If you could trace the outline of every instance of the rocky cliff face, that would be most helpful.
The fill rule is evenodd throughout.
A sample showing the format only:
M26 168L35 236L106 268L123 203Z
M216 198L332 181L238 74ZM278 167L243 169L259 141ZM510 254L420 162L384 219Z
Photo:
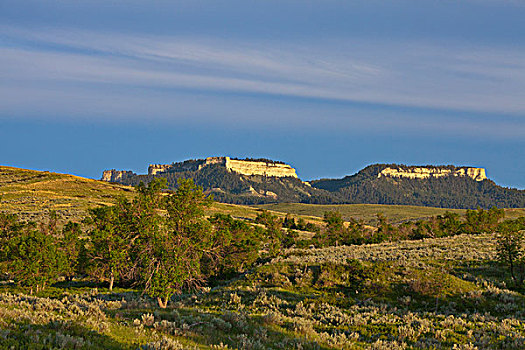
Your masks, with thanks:
M261 161L241 160L232 159L229 157L209 157L204 160L186 161L186 162L163 165L165 164L153 164L148 167L148 175L155 175L168 172L191 171L196 171L211 165L222 165L229 171L244 175L251 176L255 175L275 177L292 177L297 178L296 170L289 165L278 163Z
M467 176L477 181L482 181L487 179L484 168L470 168L466 167L449 169L448 168L430 167L418 167L400 168L387 167L378 174L378 178L383 177L405 178L416 179L424 179L433 177L437 178L451 176Z
M233 160L226 156L225 164L226 168L230 171L236 172L240 174L249 176L258 175L264 176L283 177L292 177L297 178L296 170L289 165L285 164L264 162L251 161L237 160Z
M101 179L102 181L113 182L121 182L125 181L130 178L131 178L137 175L134 172L130 171L124 171L112 169L113 170L106 170L104 171Z
M157 164L150 164L148 168L148 174L151 175L155 175L161 173L167 172L171 167L171 165Z

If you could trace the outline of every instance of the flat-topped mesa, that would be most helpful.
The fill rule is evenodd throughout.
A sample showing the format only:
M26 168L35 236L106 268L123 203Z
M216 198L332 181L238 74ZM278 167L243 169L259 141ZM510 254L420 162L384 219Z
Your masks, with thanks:
M420 179L435 178L451 176L466 176L478 181L482 181L487 179L484 168L460 167L387 167L378 174L378 178L383 177L409 178L414 179Z
M225 165L228 170L245 175L251 176L254 175L268 176L279 177L292 177L297 178L296 170L289 165L280 163L263 161L240 160L230 159L229 157L225 157Z
M129 178L136 176L135 172L130 171L126 171L111 169L113 170L107 170L103 171L103 174L101 179L102 181L113 182L120 182L124 181Z
M167 172L188 171L196 171L211 165L223 165L228 171L250 176L256 175L274 177L292 177L297 178L296 170L289 165L278 162L274 162L269 160L249 160L251 159L244 160L232 159L229 157L209 157L205 159L186 161L181 163L165 164L151 164L148 169L148 175L155 175Z

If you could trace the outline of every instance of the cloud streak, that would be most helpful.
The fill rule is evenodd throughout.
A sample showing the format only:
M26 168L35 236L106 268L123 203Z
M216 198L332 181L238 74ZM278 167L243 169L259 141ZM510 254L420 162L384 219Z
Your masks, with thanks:
M354 123L360 118L340 105L365 104L371 108L375 106L413 109L412 115L420 109L441 111L447 113L459 112L510 115L512 120L500 120L502 128L509 127L508 134L524 133L523 123L519 122L525 113L525 51L520 48L451 47L410 42L394 43L348 40L308 44L273 42L245 42L175 36L141 36L74 30L69 31L49 29L36 32L5 26L0 28L0 88L3 92L0 98L0 115L32 115L36 113L93 116L98 115L106 118L137 119L142 112L150 118L170 119L199 118L203 121L240 114L241 107L245 123L261 123L261 113L252 112L257 109L272 113L279 113L279 107L269 108L266 103L273 98L294 98L309 103L316 102L325 106L313 108L331 124ZM383 120L384 125L399 125L408 117L388 112L389 120ZM416 125L447 129L422 116L412 122ZM479 125L473 120L453 123L462 128ZM249 103L237 102L235 95L254 97ZM294 122L293 113L284 109L282 115ZM316 117L306 113L302 120L307 124L307 119Z

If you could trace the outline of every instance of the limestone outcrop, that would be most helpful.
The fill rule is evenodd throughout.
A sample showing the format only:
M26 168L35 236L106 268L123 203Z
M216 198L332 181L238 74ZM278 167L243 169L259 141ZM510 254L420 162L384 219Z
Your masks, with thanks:
M487 179L484 168L458 167L449 168L439 167L406 167L408 168L399 167L395 168L391 167L387 167L378 174L378 178L385 177L419 179L425 179L433 177L436 178L451 176L466 176L478 181L482 181Z
M170 168L173 165L157 164L150 164L148 168L148 174L151 175L155 175L161 173L167 172Z
M228 157L224 157L227 170L250 176L255 175L267 176L282 177L292 177L297 178L296 170L287 164L276 163L257 161L233 160Z
M111 169L113 170L106 170L104 171L101 179L102 181L113 182L122 182L137 175L134 172L130 171L126 171Z
M220 165L225 167L228 171L250 176L256 175L272 177L292 177L297 178L296 170L289 165L277 162L258 160L244 160L232 159L229 157L209 157L205 159L186 161L181 163L165 164L153 164L149 165L148 172L149 175L155 175L167 172L190 171L196 171L211 165Z

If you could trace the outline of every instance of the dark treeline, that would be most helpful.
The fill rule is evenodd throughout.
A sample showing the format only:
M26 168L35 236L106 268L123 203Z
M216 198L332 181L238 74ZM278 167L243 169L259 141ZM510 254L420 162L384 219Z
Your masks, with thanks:
M294 247L300 248L379 243L390 241L445 237L461 234L497 233L498 260L507 265L515 283L522 286L525 275L525 247L524 240L525 218L504 221L504 210L495 208L488 210L468 210L464 217L453 213L447 213L427 219L392 225L379 213L376 227L371 227L356 219L345 222L339 212L325 212L323 227L289 216L279 218L263 210L253 223L235 219L228 215L219 214L206 218L203 210L213 202L192 180L179 179L177 190L173 192L162 192L166 180L156 179L146 186L142 184L137 187L138 195L131 201L122 198L113 206L94 208L81 224L69 222L59 230L55 213L51 213L48 221L39 225L19 221L15 215L0 213L0 266L5 274L32 293L60 280L85 279L107 284L112 291L114 285L138 287L151 297L157 299L160 307L165 307L173 295L206 284L214 284L249 270L257 263L279 255L287 248Z

